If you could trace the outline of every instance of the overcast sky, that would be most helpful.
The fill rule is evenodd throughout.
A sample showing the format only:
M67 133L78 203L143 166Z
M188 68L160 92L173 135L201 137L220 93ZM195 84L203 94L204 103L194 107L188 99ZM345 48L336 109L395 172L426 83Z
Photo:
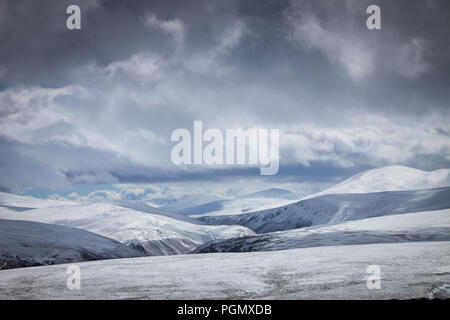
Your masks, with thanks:
M0 2L0 189L12 191L27 188L66 188L74 185L132 183L179 183L189 181L261 181L261 185L272 183L319 183L334 181L368 168L392 164L402 164L428 170L450 167L450 4L447 0L389 1L340 0L306 1L257 0L251 1L81 1L5 0ZM259 177L259 168L238 168L178 167L172 164L170 135L175 128L193 129L193 120L202 120L204 128L280 128L280 173L272 177ZM66 27L66 7L77 3L81 8L81 30L69 31ZM377 3L381 8L382 30L366 29L366 7Z

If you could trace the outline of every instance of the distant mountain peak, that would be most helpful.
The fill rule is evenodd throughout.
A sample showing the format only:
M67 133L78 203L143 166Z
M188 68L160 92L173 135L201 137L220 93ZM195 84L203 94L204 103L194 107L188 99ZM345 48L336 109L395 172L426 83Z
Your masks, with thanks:
M351 193L365 193L389 191L401 191L425 189L445 187L450 186L450 169L440 169L432 171L425 171L401 165L392 165L368 170L367 170L353 176L330 188L316 195Z
M242 196L241 198L257 198L261 197L270 198L277 198L291 200L296 199L299 197L297 195L290 191L285 189L279 188L271 188L267 189L256 192Z

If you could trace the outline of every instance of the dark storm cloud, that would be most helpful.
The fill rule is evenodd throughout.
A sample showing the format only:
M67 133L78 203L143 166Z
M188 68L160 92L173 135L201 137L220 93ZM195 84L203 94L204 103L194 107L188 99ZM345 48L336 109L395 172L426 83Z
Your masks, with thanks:
M369 167L398 163L429 169L450 165L450 143L448 138L450 111L449 73L450 67L450 4L446 1L351 1L118 1L23 1L0 2L0 133L2 140L2 172L9 173L0 183L1 188L40 185L48 181L57 184L135 182L251 176L257 169L191 170L174 167L170 161L170 133L177 127L192 129L193 120L203 120L206 127L224 128L249 127L281 128L281 162L280 179L321 179L321 172L328 172L327 176L341 176ZM82 11L82 30L70 31L65 28L66 9L69 4L79 4ZM372 31L365 28L368 4L378 4L382 11L382 30Z
M64 85L71 82L72 70L87 63L93 63L106 64L112 61L128 57L134 53L148 49L159 51L164 49L164 43L168 41L162 34L150 33L142 22L146 13L154 10L151 6L158 7L158 2L150 1L98 1L94 0L76 1L30 1L3 1L0 8L2 19L0 19L0 41L2 45L0 57L4 70L2 82L8 84ZM66 27L66 8L71 4L78 4L82 11L82 31L69 32Z
M398 108L420 113L432 102L436 108L445 106L450 97L445 85L450 81L448 72L450 51L448 32L450 25L450 5L445 1L376 1L382 8L382 31L376 33L365 28L366 8L370 1L192 1L101 1L89 0L76 2L82 7L82 31L69 32L65 26L65 8L74 1L30 1L3 1L0 8L1 16L0 22L1 64L0 83L7 86L21 84L47 86L63 86L80 80L78 70L87 64L106 65L117 60L122 60L143 51L166 56L172 54L173 48L169 36L157 28L150 28L144 22L150 14L162 21L176 19L183 23L185 35L184 56L208 49L214 41L214 35L221 32L237 18L241 19L248 29L249 35L226 59L228 64L236 66L241 71L235 79L239 81L268 82L272 85L279 83L285 85L280 88L296 98L296 85L306 88L311 96L310 100L316 99L318 104L323 106L327 103L320 98L323 91L338 104L348 103L348 95L364 101L373 101L373 108ZM341 35L351 39L342 46L361 48L361 54L376 56L360 68L370 69L368 79L357 84L351 83L343 88L338 61L332 69L324 60L325 53L315 49L294 48L285 35L293 32L285 21L299 19L298 10L304 15L318 17L318 24L339 42ZM329 50L334 59L339 60L342 54L339 48L328 47L324 43L323 51ZM421 96L405 100L405 93L420 90ZM401 44L411 57L401 55ZM283 74L283 68L292 70L294 74ZM350 60L359 58L351 56L342 58ZM408 59L416 65L408 65ZM351 61L355 66L358 61ZM288 105L286 112L291 112ZM420 78L414 81L409 78Z

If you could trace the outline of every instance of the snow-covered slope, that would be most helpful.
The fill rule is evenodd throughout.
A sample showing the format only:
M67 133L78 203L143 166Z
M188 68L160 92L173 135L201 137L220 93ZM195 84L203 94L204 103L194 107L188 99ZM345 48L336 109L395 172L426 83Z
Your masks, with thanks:
M72 205L77 203L72 201L48 200L36 198L29 196L18 195L2 192L0 192L0 207L4 207L9 208L16 211L19 211L27 209L39 208L43 208L55 206Z
M186 195L178 199L173 199L171 203L163 205L158 208L168 212L179 213L180 215L182 211L188 208L199 206L208 203L217 201L226 200L227 198L220 196L208 193L191 193L193 194Z
M168 217L177 220L179 220L195 224L204 224L196 219L190 217L175 213L165 211L159 208L156 208L144 202L140 201L117 200L111 202L111 204L135 210L152 214L160 215Z
M279 199L273 198L265 198L261 197L257 198L241 198L229 200L221 200L208 203L191 208L183 209L180 213L185 215L189 215L193 218L197 218L200 216L212 216L241 214L244 213L271 208L287 204L292 203L292 200Z
M202 216L233 215L260 211L273 208L277 208L288 205L296 199L303 200L314 198L324 195L336 194L359 193L371 193L389 191L404 191L446 187L450 186L450 169L441 169L429 172L398 165L395 165L368 170L360 173L345 180L337 185L318 193L299 199L291 192L286 190L275 188L266 190L235 199L220 200L192 207L182 209L179 213L190 215L195 218Z
M423 242L319 247L267 252L221 253L123 259L79 263L82 273L81 290L68 290L66 286L67 279L66 266L62 265L0 271L0 299L220 299L402 299L425 298L450 298L450 291L448 287L450 280L450 241L442 242ZM378 265L381 271L381 290L368 290L367 285L367 268L371 265Z
M141 252L132 249L116 241L84 230L55 225L26 221L22 221L6 220L0 219L0 270L14 268L41 265L66 263L104 259L134 257L143 256Z
M445 209L450 208L450 187L443 188L420 190L389 192L325 195L303 200L281 207L244 214L236 215L204 216L196 217L202 222L213 225L240 225L248 227L258 233L262 233L299 228L315 225L339 223L345 221L355 220L386 215Z
M211 240L243 236L253 234L251 230L241 226L209 226L190 223L186 221L176 220L167 216L152 214L106 203L97 203L95 204L84 204L37 209L20 212L12 212L0 213L0 218L16 220L24 220L41 222L80 228L114 239L151 255L188 253L199 245Z
M26 196L0 192L0 213L19 211L24 211L39 208L46 208L58 206L73 205L81 204L79 202L55 200L35 198L30 196ZM142 201L118 200L110 201L111 204L140 211L169 217L175 219L185 221L196 224L202 224L201 222L195 219L174 213L164 211L164 210L154 207Z
M293 200L298 199L298 196L292 192L291 191L279 188L270 188L242 196L241 198L271 198L278 199Z
M314 196L329 194L358 193L369 193L387 191L400 191L424 189L445 187L450 186L450 169L441 169L429 172L404 166L395 165L384 167L368 170L360 173L347 179L340 183Z
M277 188L272 188L241 196L234 199L225 199L204 203L196 206L179 209L177 212L184 215L190 215L193 217L197 217L200 215L225 215L238 214L271 208L287 204L292 202L292 200L298 199L298 196L288 190Z
M197 248L193 253L224 252L241 252L282 250L307 247L363 244L420 241L450 241L450 209L434 211L420 212L371 218L331 225L312 227L276 232L235 239L213 241Z

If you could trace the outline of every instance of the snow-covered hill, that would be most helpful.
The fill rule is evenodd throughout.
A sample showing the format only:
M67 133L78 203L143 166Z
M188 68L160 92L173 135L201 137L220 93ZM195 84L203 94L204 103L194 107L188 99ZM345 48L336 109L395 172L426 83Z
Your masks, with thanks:
M202 222L196 219L190 217L175 213L165 211L159 208L156 208L144 202L140 201L117 200L110 202L111 204L135 210L152 214L160 215L168 217L177 220L179 220L195 224L203 224Z
M308 247L365 244L374 243L408 242L417 241L450 241L450 208L445 210L431 211L385 216L341 223L339 224L305 228L276 232L234 239L213 241L197 248L193 253L223 252L241 252L282 250Z
M188 208L199 206L207 203L224 200L228 200L225 197L208 193L191 193L193 194L186 195L178 199L174 199L168 204L164 204L158 208L168 212L178 213L180 214ZM151 200L154 201L156 200Z
M80 204L79 202L45 199L35 198L30 196L26 196L0 192L0 212L17 212L40 208L46 208L58 206L75 205ZM197 220L186 216L185 216L165 211L159 208L153 207L142 201L119 200L109 201L108 203L119 206L153 214L161 215L173 218L174 219L185 221L196 224L204 224Z
M261 210L275 207L287 204L292 203L292 200L279 199L273 198L258 198L241 198L229 200L221 200L208 203L191 208L183 209L180 213L185 215L189 215L193 218L197 218L200 216L208 216L231 215L238 215L243 213L252 212L256 210Z
M417 169L399 165L390 166L373 169L365 171L353 176L326 190L315 195L316 196L328 194L359 193L368 193L388 191L401 191L425 189L445 187L450 186L450 169L441 169L428 172Z
M267 252L221 253L123 259L78 263L82 271L81 290L68 290L66 286L67 279L66 266L61 265L0 271L0 299L185 299L404 299L427 298L450 298L450 291L448 287L450 280L450 241L442 242L421 242L319 247ZM368 290L367 285L367 268L371 265L378 265L381 271L381 290Z
M17 195L9 193L0 192L0 207L8 208L15 211L19 211L28 209L41 208L56 206L73 205L78 203L71 201L48 200L36 198L29 196Z
M292 200L298 199L298 196L288 190L277 188L272 188L245 195L232 199L224 199L213 201L190 207L178 209L178 213L185 215L190 215L193 217L197 217L200 215L210 216L208 215L225 215L238 214L271 208L287 204L292 202Z
M211 207L193 208L200 210L191 216L207 224L237 224L246 226L259 233L291 229L320 224L334 223L383 215L450 208L449 190L445 188L450 186L450 169L442 169L429 172L403 166L394 165L365 171L347 179L337 185L317 194L306 197L296 202L288 201L257 210L247 210L247 212L238 212L235 208ZM240 199L244 201L238 205L242 207L246 201L250 204L255 203L250 199Z
M314 225L331 224L386 215L445 209L450 208L450 187L443 188L408 191L386 192L359 194L348 194L326 195L299 201L282 207L244 214L237 215L201 216L196 218L207 224L215 224L222 225L227 224L245 226L258 233L262 233L306 227Z
M240 198L271 198L278 199L293 200L298 199L298 196L292 192L291 191L279 188L270 188L268 189L267 189L252 193L241 196Z
M116 240L142 251L149 255L158 255L187 253L203 243L213 240L243 236L253 234L251 230L241 226L207 226L174 219L166 216L148 213L106 203L98 203L94 204L82 204L67 206L61 206L30 210L19 212L0 212L0 218L15 220L24 220L48 223L84 229Z
M26 221L4 220L0 218L0 270L5 269L42 265L68 263L103 259L122 258L144 256L141 252L132 249L116 241L84 230L55 225Z

